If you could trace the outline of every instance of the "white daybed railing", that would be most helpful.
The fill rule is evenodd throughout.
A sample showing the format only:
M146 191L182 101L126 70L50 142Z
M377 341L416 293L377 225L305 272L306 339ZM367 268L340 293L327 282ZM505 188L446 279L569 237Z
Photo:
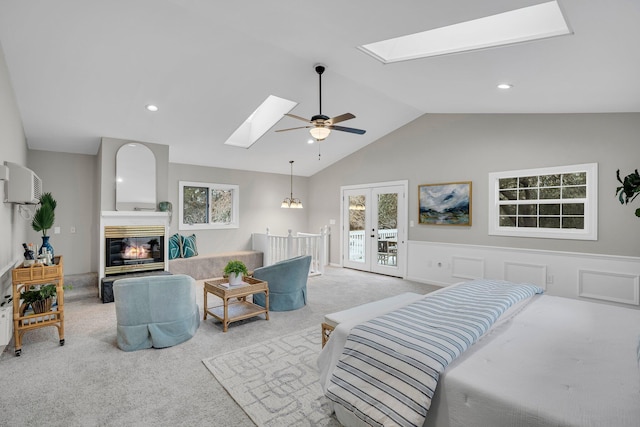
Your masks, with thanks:
M288 230L288 236L282 236L270 235L268 227L265 233L253 233L252 238L252 249L263 252L263 265L267 266L283 260L303 255L309 255L312 257L310 270L310 275L321 275L324 271L324 267L328 262L328 248L329 228L326 226L321 229L319 234L304 233L298 232L294 237L292 230Z

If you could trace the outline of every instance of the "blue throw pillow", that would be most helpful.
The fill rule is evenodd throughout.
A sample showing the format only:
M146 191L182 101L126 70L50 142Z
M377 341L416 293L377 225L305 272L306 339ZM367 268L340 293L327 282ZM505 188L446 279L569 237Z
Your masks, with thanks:
M168 249L169 259L174 259L182 257L181 244L181 240L179 235L177 233L169 237L169 245Z
M196 237L194 233L193 235L189 236L181 236L181 247L182 257L187 258L199 255L198 254L196 242Z

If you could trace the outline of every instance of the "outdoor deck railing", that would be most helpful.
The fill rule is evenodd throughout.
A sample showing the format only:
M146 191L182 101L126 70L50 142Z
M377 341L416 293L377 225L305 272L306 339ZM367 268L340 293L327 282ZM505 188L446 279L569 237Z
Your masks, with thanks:
M365 251L365 230L349 231L349 260L356 261L360 261L364 259ZM378 230L379 240L397 240L397 229L385 229L383 230Z

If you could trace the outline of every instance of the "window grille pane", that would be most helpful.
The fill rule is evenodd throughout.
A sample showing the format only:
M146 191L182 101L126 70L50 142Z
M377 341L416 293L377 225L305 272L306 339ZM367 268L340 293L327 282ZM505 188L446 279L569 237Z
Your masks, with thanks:
M528 217L518 216L518 227L536 227L538 226L536 217Z
M517 188L517 178L501 178L503 179L499 179L499 188L502 189L506 189Z
M538 189L530 189L526 190L520 190L518 191L519 195L519 200L537 200L538 198Z
M207 192L208 188L204 187L189 187L185 186L184 189L183 214L184 222L188 224L202 224L207 223L207 205L208 207Z
M559 229L560 227L560 217L541 217L539 220L539 224L540 228L548 228Z
M564 199L579 198L586 198L586 186L581 186L577 187L563 187L562 192L562 198Z
M499 225L502 227L515 227L516 225L516 217L514 216L500 216L499 219Z
M543 200L546 199L560 199L560 188L541 188L540 190L540 194L539 198Z
M502 190L504 191L500 191L500 200L517 200L517 191L515 190Z
M534 187L538 187L538 176L532 176L528 177L520 177L519 180L519 187L522 188Z
M500 215L516 215L517 213L517 205L500 205Z
M562 214L566 216L573 215L577 215L581 216L584 215L584 204L580 203L575 203L573 204L563 204L562 207Z
M582 217L563 217L562 220L562 228L567 229L584 229L584 218Z
M586 185L586 172L580 172L578 173L563 174L562 176L562 184L565 185Z
M539 211L540 215L560 215L560 205L558 204L541 204L539 208Z
M518 206L518 214L519 216L526 215L537 215L537 211L538 205L536 204L524 204Z
M540 176L540 187L549 187L560 186L561 179L559 174L556 174L552 175L544 175Z

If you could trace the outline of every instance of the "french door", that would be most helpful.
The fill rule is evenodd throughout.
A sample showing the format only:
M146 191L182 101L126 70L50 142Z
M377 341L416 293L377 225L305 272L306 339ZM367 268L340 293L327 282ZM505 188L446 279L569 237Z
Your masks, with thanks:
M408 183L404 181L342 187L342 252L343 266L360 270L389 275L403 277L406 269L407 211L407 191Z

